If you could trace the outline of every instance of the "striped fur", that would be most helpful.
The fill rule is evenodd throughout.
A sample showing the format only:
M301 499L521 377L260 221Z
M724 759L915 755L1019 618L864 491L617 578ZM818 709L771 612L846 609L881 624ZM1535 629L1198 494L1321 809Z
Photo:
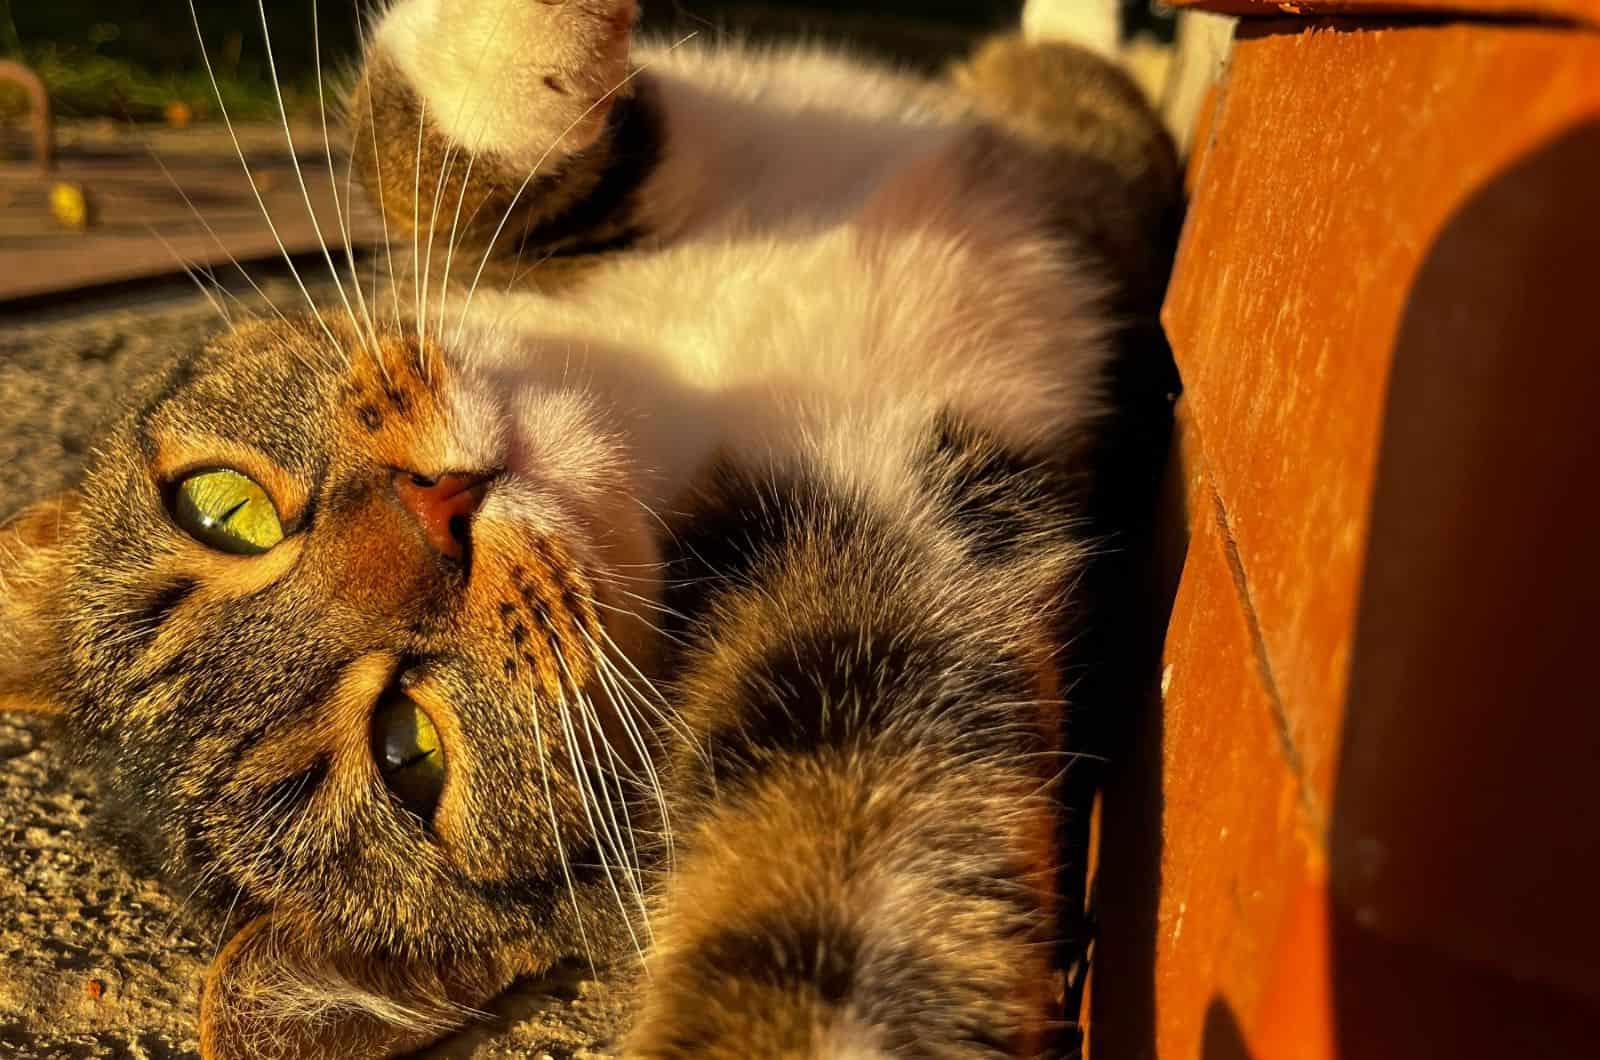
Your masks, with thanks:
M694 513L673 539L668 602L697 617L683 628L674 691L697 738L672 764L680 849L655 965L656 984L629 1054L644 1057L850 1056L866 1055L974 1057L1035 1055L1053 999L1053 780L1062 767L1062 709L1054 628L1082 554L1073 539L1066 476L1048 460L1029 461L949 424L929 424L916 506L885 507L813 463L775 476L720 463L700 489ZM1015 510L1014 496L1036 502Z

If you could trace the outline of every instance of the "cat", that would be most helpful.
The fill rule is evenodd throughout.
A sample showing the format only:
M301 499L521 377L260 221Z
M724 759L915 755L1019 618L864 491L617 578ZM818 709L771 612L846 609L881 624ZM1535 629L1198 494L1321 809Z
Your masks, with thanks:
M1155 314L1180 186L1170 137L1115 63L1116 2L1031 2L1022 34L993 39L937 82L822 49L637 42L635 0L396 0L374 26L348 108L354 164L389 237L379 263L399 291L394 252L411 243L417 277L389 304L342 286L336 307L241 322L145 384L73 489L24 509L0 534L0 707L56 712L116 798L142 820L173 874L239 926L212 963L198 1018L205 1057L388 1057L441 1038L512 981L574 955L643 954L649 972L627 1057L1035 1057L1056 1018L1057 781L1066 758L1064 650L1086 554L1083 457L1110 411L1110 356L1118 333Z

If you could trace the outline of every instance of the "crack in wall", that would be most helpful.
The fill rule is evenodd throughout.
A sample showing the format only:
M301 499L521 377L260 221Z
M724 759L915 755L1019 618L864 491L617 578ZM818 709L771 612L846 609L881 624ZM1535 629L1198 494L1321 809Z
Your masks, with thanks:
M1295 779L1300 802L1319 832L1324 830L1325 821L1321 808L1309 782L1304 758L1294 739L1292 725L1285 700L1281 693L1258 614L1251 595L1248 578L1236 540L1230 526L1225 505L1207 474L1207 485L1218 530L1222 538L1227 561L1250 636L1252 656L1262 685L1270 703L1275 728L1285 760Z

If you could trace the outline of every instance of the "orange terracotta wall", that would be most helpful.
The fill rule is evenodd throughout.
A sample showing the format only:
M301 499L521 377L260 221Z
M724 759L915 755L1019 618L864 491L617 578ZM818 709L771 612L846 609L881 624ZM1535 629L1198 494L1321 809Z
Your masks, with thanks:
M1543 7L1560 17L1509 21L1454 12L1431 19L1244 19L1190 174L1194 199L1164 317L1185 384L1178 469L1190 545L1166 642L1163 706L1148 735L1159 742L1160 786L1120 780L1108 791L1102 863L1102 934L1093 990L1092 1053L1106 1058L1349 1057L1595 1057L1600 1045L1600 696L1590 675L1600 596L1600 326L1600 30L1565 17L1600 13L1591 0L1544 4L1458 4L1486 9ZM1160 826L1159 889L1141 898L1134 869L1118 865L1119 828ZM1204 6L1274 11L1291 5L1244 3ZM1293 4L1368 12L1375 4Z

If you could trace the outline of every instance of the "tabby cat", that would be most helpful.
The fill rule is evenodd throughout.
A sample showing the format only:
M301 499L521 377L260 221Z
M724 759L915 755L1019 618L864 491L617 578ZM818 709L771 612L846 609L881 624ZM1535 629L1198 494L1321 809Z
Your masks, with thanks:
M25 509L0 534L0 704L59 712L118 800L140 816L174 876L239 924L210 969L198 1018L206 1057L383 1057L438 1039L512 981L571 955L647 954L648 977L627 1057L1035 1057L1059 1013L1054 958L1058 810L1052 789L1065 761L1063 643L1084 554L1076 461L1104 416L1113 332L1153 313L1178 184L1171 142L1130 80L1106 59L1118 36L1114 0L1030 3L1022 34L990 41L941 82L888 71L824 49L634 43L635 0L396 0L374 26L348 108L357 171L391 238L379 266L404 297L380 302L347 284L334 308L237 324L205 349L180 350L99 447L78 488Z

